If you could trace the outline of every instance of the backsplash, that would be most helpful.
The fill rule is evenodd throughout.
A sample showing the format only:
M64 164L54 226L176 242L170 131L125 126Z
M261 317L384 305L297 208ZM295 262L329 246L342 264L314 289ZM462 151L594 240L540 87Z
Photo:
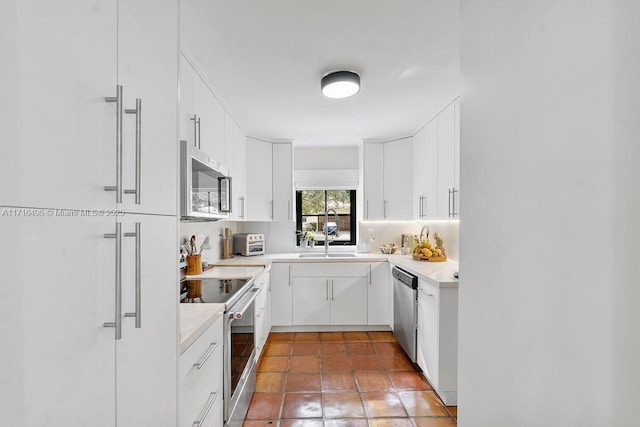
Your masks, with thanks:
M459 261L459 221L455 220L435 220L433 221L360 221L358 226L359 234L359 242L368 243L368 229L373 229L375 234L376 244L387 243L395 243L399 248L401 245L401 235L406 234L419 235L421 228L425 225L429 227L430 239L433 243L433 233L436 231L442 235L448 259L454 261ZM377 252L377 248L372 248L372 252Z
M220 235L224 235L224 228L230 228L235 235L238 223L234 221L223 221L189 222L180 221L180 243L186 238L188 240L193 235L200 235L209 236L211 249L204 249L202 253L202 260L213 263L222 259L223 249L223 240ZM177 257L179 253L178 245L176 245Z
M295 222L291 221L284 221L280 222L276 221L271 222L247 221L247 222L237 222L239 233L261 233L265 235L265 245L266 253L285 253L292 252L296 244L296 236L295 232L296 228Z

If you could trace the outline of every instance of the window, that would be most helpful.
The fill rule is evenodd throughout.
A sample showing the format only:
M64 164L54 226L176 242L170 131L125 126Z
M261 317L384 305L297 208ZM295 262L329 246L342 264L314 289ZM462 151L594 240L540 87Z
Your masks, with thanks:
M297 216L297 230L306 236L312 236L316 244L324 244L325 236L325 213L328 208L328 216L327 229L330 245L355 245L356 235L356 190L300 190L296 192ZM300 245L300 238L297 243Z

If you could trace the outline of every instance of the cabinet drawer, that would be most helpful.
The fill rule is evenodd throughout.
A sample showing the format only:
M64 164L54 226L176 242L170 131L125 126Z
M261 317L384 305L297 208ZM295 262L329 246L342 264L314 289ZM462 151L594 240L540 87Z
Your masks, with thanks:
M419 280L418 287L418 298L428 304L433 305L437 309L439 308L440 290L439 288L423 280Z
M367 276L369 271L369 263L361 262L341 262L336 263L291 263L291 277L360 277Z
M205 407L215 399L214 406L222 403L223 377L223 360L224 356L223 345L223 316L221 316L179 357L180 411L180 426L191 426L198 418ZM214 416L216 408L212 406L207 417Z
M196 396L189 397L189 401L184 401L180 413L180 427L193 427L197 420L203 422L199 425L203 427L219 427L223 425L223 392L222 383L215 391Z

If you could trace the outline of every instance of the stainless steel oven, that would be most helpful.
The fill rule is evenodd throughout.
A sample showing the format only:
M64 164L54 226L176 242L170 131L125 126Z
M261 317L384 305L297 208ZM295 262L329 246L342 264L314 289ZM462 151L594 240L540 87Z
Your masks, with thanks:
M256 384L254 302L259 289L252 286L237 302L227 308L225 315L225 381L224 388L225 410L225 424L230 427L241 427L247 412Z
M226 426L241 427L247 412L256 385L254 302L259 290L254 285L254 279L250 278L224 279L211 278L185 279L180 283L181 303L226 303L224 322L224 384L223 388L224 418Z

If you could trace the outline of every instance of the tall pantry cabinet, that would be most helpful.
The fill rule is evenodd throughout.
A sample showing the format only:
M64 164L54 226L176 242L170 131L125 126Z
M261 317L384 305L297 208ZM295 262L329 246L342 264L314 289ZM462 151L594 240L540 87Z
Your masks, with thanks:
M4 277L0 293L0 334L3 344L0 354L0 425L27 426L175 426L176 420L176 314L177 160L177 0L102 0L78 1L11 0L4 3L0 21L3 34L0 50L4 59L0 74L3 92L0 155L0 234L5 242L0 253L0 269Z

